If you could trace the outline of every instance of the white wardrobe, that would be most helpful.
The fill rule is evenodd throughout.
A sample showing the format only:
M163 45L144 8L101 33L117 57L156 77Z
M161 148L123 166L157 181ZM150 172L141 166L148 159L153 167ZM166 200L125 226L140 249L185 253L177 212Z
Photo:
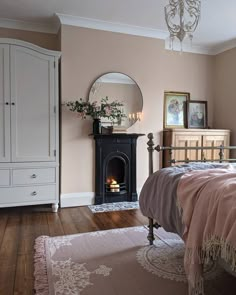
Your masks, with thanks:
M59 126L58 81L58 63L60 56L60 52L51 51L34 45L29 43L12 39L0 39L0 207L21 206L25 205L46 204L52 204L52 209L55 213L58 209L59 197Z

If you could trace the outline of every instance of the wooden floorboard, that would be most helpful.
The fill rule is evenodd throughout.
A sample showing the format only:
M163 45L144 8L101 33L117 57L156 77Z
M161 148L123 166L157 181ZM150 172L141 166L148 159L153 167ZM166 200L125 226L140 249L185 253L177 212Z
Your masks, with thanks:
M9 217L6 226L1 245L0 252L0 294L8 295L9 294L13 294L14 290L14 287L16 270L18 251L20 237L21 215L19 214L9 214Z
M74 223L70 213L68 210L64 209L62 210L64 211L59 211L58 214L60 218L62 227L63 227L63 230L67 235L74 234L78 233L78 231Z
M1 246L4 235L7 223L8 218L8 214L4 213L6 214L3 213L0 218L0 249L1 247Z
M33 281L34 283L33 270L34 241L37 237L43 235L53 236L89 232L93 231L135 226L147 224L147 219L143 216L139 210L132 210L111 212L99 213L94 214L86 207L77 207L60 209L58 213L51 213L50 207L44 206L34 206L30 207L6 208L0 209L0 295L29 295L34 294L33 289Z

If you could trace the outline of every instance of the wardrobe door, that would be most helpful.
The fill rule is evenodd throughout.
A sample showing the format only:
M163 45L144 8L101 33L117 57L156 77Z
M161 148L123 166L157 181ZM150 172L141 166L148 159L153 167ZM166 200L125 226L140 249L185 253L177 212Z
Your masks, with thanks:
M0 44L0 162L10 162L10 87L9 64L9 45Z
M11 111L12 131L11 135L12 139L12 160L16 162L35 161L55 161L55 126L56 122L55 105L55 84L54 57L49 56L24 47L12 45L10 50L11 66Z

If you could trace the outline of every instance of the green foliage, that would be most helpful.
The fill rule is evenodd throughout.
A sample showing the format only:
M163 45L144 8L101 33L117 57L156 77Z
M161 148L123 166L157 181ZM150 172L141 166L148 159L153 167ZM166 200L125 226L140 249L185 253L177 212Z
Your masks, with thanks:
M69 108L70 111L76 112L82 117L80 118L86 119L87 116L91 116L93 119L98 118L107 118L112 121L118 120L116 121L118 121L125 117L127 117L126 116L122 107L123 107L123 103L116 101L109 102L108 97L102 98L100 103L96 102L98 101L93 102L85 101L81 98L77 101L71 101L64 104Z

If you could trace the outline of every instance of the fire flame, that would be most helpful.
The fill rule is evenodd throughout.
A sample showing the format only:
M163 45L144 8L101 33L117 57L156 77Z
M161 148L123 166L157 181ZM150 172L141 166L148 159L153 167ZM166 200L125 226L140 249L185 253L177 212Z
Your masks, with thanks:
M110 184L117 184L117 181L113 178L107 178L107 183Z

